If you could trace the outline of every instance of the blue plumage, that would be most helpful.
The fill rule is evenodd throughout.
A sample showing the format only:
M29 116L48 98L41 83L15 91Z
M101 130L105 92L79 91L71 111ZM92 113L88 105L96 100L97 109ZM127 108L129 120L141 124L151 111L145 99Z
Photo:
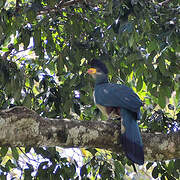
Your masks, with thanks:
M112 113L117 115L119 116L120 115L122 123L125 129L125 131L121 134L120 138L121 136L120 142L121 142L126 155L131 161L140 165L144 164L144 156L143 145L141 136L139 128L137 122L138 119L140 119L140 107L143 105L137 94L131 89L126 86L117 84L108 83L107 74L107 69L103 63L101 61L97 60L93 60L92 63L92 67L88 73L92 75L96 82L94 94L94 98L95 102L102 112L103 113L104 113L110 117Z
M97 84L95 87L95 98L96 104L99 104L103 106L112 107L119 107L127 109L136 113L137 115L137 119L141 118L140 117L140 106L142 106L142 103L138 96L134 92L133 90L124 85L108 83L100 83L102 84Z
M134 92L134 91L126 86L117 84L107 83L102 84L102 83L96 85L94 94L95 98L95 103L102 106L107 107L119 107L120 109L120 115L122 119L124 127L125 127L125 131L121 136L121 141L122 145L127 157L132 161L138 164L142 164L144 163L144 159L143 146L141 137L137 121L140 117L140 108L142 105L142 103L138 96Z
M124 152L125 150L126 155L131 161L140 165L144 164L144 153L142 140L139 128L135 116L134 118L134 114L130 111L126 109L122 108L121 111L121 115L123 120L123 124L126 130L125 131L122 135L121 133L121 142L123 146Z

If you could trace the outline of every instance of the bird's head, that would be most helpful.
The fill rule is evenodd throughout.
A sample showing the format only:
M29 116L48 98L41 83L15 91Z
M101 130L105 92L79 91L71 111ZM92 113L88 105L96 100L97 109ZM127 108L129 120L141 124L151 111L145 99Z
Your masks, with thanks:
M90 74L96 81L96 83L107 82L107 78L108 70L104 63L99 60L95 59L93 59L90 63L91 68L87 70L88 74Z

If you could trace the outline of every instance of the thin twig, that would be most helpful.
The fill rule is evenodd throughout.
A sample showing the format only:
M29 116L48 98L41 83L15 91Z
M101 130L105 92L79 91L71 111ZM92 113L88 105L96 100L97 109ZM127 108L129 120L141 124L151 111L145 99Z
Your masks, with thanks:
M15 12L17 13L19 11L20 7L19 2L20 4L20 0L16 0L16 5Z
M167 5L171 0L166 0L160 3L158 4L161 6Z
M53 8L51 8L47 7L42 10L41 8L41 11L37 14L40 15L45 14L51 12L57 12L63 8L69 6L73 5L83 0L71 0L63 3L63 1L60 2L57 7Z

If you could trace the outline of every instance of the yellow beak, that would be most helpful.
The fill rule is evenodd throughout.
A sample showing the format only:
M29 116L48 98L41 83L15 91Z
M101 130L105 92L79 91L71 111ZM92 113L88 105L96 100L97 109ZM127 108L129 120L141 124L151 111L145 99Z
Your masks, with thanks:
M90 74L95 74L96 73L96 69L95 68L92 68L88 69L87 73Z

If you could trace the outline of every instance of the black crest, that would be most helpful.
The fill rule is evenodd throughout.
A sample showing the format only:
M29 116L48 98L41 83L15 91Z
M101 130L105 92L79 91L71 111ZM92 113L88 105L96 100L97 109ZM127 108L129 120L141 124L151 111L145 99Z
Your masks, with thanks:
M102 61L95 59L93 59L90 63L91 67L94 68L98 68L103 72L106 74L108 74L108 70L106 66Z

